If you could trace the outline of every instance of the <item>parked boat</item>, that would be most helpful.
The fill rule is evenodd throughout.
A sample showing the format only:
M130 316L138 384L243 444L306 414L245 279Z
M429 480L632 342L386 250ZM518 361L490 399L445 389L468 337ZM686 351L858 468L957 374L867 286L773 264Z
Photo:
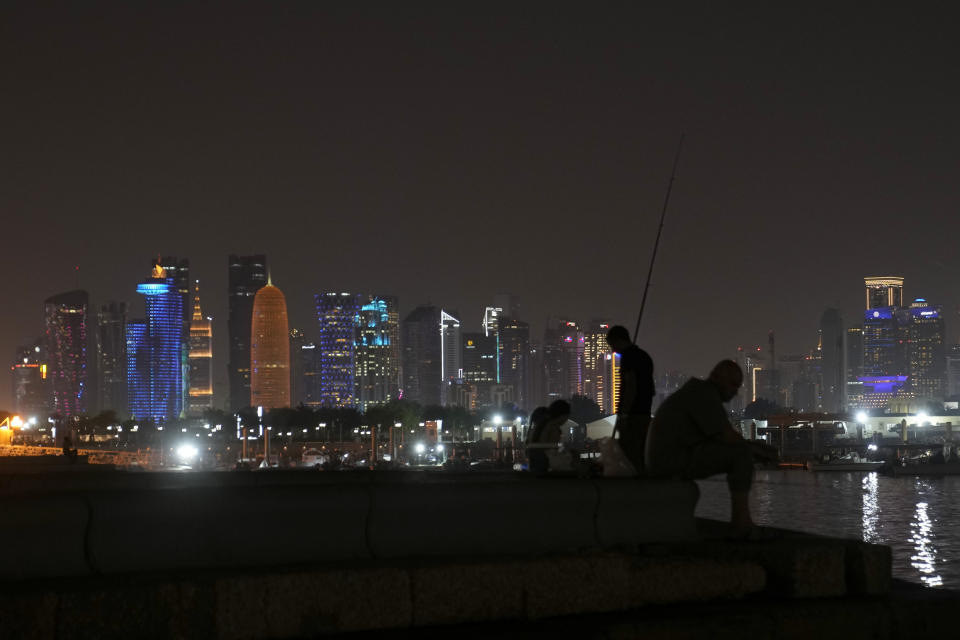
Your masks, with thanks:
M908 462L907 464L901 465L893 465L889 468L892 476L905 476L928 475L938 476L949 475L960 475L960 462L949 462L945 463L927 462Z
M856 452L852 452L840 457L823 462L814 462L810 464L811 471L838 471L845 472L868 471L875 471L883 467L886 463L882 461L875 461L869 460L860 456Z

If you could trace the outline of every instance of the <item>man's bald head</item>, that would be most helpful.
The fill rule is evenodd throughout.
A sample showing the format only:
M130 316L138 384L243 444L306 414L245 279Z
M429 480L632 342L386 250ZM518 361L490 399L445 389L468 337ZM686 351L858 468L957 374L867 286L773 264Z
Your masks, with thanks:
M715 365L710 374L709 381L715 385L720 392L723 401L727 402L736 395L743 383L743 374L738 364L731 360L723 360Z

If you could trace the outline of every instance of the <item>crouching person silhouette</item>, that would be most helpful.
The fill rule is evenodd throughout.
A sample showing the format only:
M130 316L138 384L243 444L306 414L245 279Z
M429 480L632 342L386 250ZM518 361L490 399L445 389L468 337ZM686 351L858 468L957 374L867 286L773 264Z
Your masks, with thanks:
M656 476L677 476L687 479L699 479L718 474L726 474L731 498L731 518L732 536L739 538L750 538L759 535L751 516L749 505L749 494L753 477L755 457L764 457L772 455L769 451L756 447L742 437L729 421L724 405L736 395L743 382L743 373L735 362L725 359L714 367L707 380L692 378L664 401L658 409L650 427L646 445L645 460L648 474Z

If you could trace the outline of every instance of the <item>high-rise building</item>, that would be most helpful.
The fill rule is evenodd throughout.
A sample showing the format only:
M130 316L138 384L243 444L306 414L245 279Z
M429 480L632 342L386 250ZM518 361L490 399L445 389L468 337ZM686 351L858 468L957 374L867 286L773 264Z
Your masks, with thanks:
M118 416L127 416L127 362L126 349L127 303L114 301L101 305L98 312L97 348L98 406L101 411L113 410Z
M439 405L441 401L442 357L440 335L440 308L428 305L416 307L405 317L401 325L401 337L403 384L403 397L424 405Z
M888 307L903 307L903 277L886 276L888 277L865 277L866 299L866 310Z
M531 351L529 324L511 317L503 316L500 320L500 337L499 342L500 364L500 384L513 388L512 394L515 404L522 409L531 410L536 406L529 395L529 383Z
M605 356L610 350L605 337L613 323L608 319L592 319L584 334L583 365L583 395L593 400L599 407L604 407L604 395L609 393L604 384L603 376L606 360Z
M910 388L917 396L938 399L944 399L946 384L946 365L945 328L941 305L930 304L924 299L918 298L910 306L911 321L909 333L909 350L910 370L908 379Z
M74 290L48 298L44 304L45 336L45 349L48 367L49 387L52 396L51 409L64 418L69 418L83 414L87 411L87 346L88 336L87 329L88 295L86 291Z
M230 410L235 411L247 406L251 398L250 383L250 345L253 305L255 293L267 283L267 261L264 255L239 256L230 255L228 261L228 318L229 352L228 375L230 391Z
M456 313L451 313L441 309L440 314L441 377L443 389L441 400L442 404L448 404L451 395L447 393L448 387L457 382L462 376L463 365L462 360L461 324Z
M321 361L320 350L316 343L306 342L300 347L299 356L303 373L303 397L301 401L305 406L315 409L322 408Z
M477 396L476 401L479 406L489 406L492 401L491 388L498 384L497 377L497 362L498 340L496 334L487 335L482 332L462 332L463 376L466 381L475 387Z
M911 320L911 312L895 307L875 307L864 312L863 334L863 377L879 377L908 375L909 369L908 343Z
M318 346L320 350L320 383L321 389L320 402L322 406L345 408L357 406L355 373L356 361L356 343L358 319L362 301L362 295L347 293L325 292L315 295L319 332Z
M34 417L41 419L47 412L46 394L47 366L43 356L42 340L34 344L26 346L18 347L11 369L12 373L14 411L25 418Z
M553 318L549 318L545 328L543 342L541 348L541 359L542 365L541 369L543 393L542 403L548 404L567 395L567 388L563 358L561 328L563 323Z
M863 375L863 329L860 327L849 327L846 333L846 378L848 382L855 382L859 377Z
M849 327L846 333L846 392L848 409L856 408L860 406L863 390L863 384L860 379L863 375L863 327Z
M181 297L183 316L181 320L182 331L181 350L181 364L182 398L181 405L186 409L189 405L189 361L192 295L192 286L190 277L189 260L178 258L174 256L167 256L152 260L151 269L159 265L173 282L175 289Z
M146 320L127 322L127 380L129 409L135 419L149 419L159 422L179 418L183 411L183 368L181 363L183 348L182 320L183 316L182 297L175 283L160 266L155 266L150 277L138 284L136 292L144 296L146 311Z
M613 414L617 411L620 400L620 355L609 351L602 356L603 360L603 365L601 375L604 391L602 398L602 403L598 403L602 410L606 414Z
M305 403L305 371L304 360L302 356L303 349L306 343L305 334L299 329L291 327L289 339L290 371L290 398L291 406L298 406Z
M823 314L820 321L821 341L821 387L823 410L829 413L838 413L846 409L846 370L844 340L845 330L840 312L836 309L827 309Z
M493 339L496 346L496 383L499 384L501 371L500 366L500 349L499 345L501 316L503 316L503 309L499 307L486 307L482 321L482 330L485 337Z
M953 344L948 347L946 357L946 364L947 386L946 393L948 398L955 400L960 399L960 344Z
M583 381L585 337L578 324L572 321L561 322L561 357L563 388L563 396L568 398L574 395L584 395Z
M195 283L193 308L189 332L188 363L189 367L188 376L188 388L187 411L193 415L202 415L204 411L212 408L213 404L212 369L212 318L203 316L199 294L199 279Z
M357 315L355 343L355 379L357 406L362 413L372 406L385 404L398 397L397 372L398 367L394 356L396 352L393 337L395 333L390 321L389 302L385 297L372 296L364 300Z
M255 293L251 327L251 394L250 405L267 409L290 407L290 373L289 328L285 298L281 290L272 284L269 278L267 284Z

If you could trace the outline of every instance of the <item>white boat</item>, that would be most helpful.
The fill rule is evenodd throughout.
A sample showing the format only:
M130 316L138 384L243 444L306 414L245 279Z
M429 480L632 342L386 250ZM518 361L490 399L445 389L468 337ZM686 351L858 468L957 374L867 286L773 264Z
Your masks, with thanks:
M810 464L810 470L815 471L835 471L842 472L865 471L874 471L884 466L886 463L882 461L873 461L860 457L856 452L852 452L843 456L824 462L815 462Z

